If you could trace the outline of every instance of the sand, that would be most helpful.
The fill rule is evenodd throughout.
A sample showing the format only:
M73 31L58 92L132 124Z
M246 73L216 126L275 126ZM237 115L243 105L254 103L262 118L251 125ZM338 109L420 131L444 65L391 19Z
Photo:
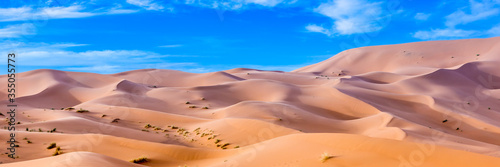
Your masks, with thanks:
M497 166L500 162L500 87L500 37L494 38L423 42L358 48L344 51L324 61L289 72L240 68L217 72L197 74L171 70L147 69L106 75L102 74L48 70L36 70L17 74L17 120L21 123L17 125L18 159L9 159L5 153L0 156L1 166L209 166L338 166L396 167ZM0 80L1 113L7 114L7 75L1 75ZM46 149L51 142L60 147L62 155L52 156L56 149ZM0 139L6 141L10 132L4 128L0 132ZM128 161L147 156L148 162L137 164ZM9 143L2 142L0 146L5 151ZM7 121L1 121L2 127L7 125ZM79 108L89 112L78 113Z

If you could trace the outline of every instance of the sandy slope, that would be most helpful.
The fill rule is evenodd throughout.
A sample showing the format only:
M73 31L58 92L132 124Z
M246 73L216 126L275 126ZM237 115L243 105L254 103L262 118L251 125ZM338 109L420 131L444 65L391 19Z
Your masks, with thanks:
M19 158L14 160L2 155L0 159L6 166L140 166L127 161L144 156L150 159L145 166L385 166L409 167L414 166L498 166L500 162L500 79L500 38L438 41L358 48L345 51L325 61L289 72L255 70L242 68L203 74L195 74L178 71L146 69L107 75L46 70L37 70L19 74L17 98L19 106L17 132ZM1 113L6 114L6 82L0 82L0 100ZM54 149L45 149L51 143L56 143L64 154L53 157ZM0 132L0 139L6 141L9 132L3 128ZM89 110L85 113L74 112L80 108ZM71 106L74 110L60 110ZM7 148L7 143L2 143L0 147ZM0 81L8 80L4 74ZM56 132L46 132L55 128Z

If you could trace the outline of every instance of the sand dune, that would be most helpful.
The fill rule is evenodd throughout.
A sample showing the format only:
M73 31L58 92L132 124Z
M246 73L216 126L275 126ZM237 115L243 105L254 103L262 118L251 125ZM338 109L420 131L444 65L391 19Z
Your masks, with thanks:
M53 70L36 70L18 74L17 100L19 105L17 119L18 159L10 159L5 155L0 157L1 166L215 166L395 166L402 167L425 166L498 166L500 162L500 72L500 37L495 38L423 42L358 48L344 51L327 60L291 72L269 71L241 68L217 72L199 74L170 70L146 69L107 75ZM1 82L0 105L4 108L1 112L5 115L7 100L6 82ZM56 149L47 149L50 143L55 143L62 150L62 155L52 156ZM128 161L145 156L149 162L137 164ZM7 140L9 130L1 129L0 139ZM88 112L75 112L81 108ZM0 80L6 81L6 74ZM7 148L7 142L0 146Z

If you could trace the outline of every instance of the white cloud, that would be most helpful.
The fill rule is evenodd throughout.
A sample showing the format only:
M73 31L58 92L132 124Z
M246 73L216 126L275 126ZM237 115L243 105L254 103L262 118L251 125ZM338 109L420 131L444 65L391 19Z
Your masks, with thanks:
M329 36L332 35L330 31L331 30L326 29L321 26L315 25L309 25L305 27L307 28L306 29L310 32L315 32L325 34Z
M64 43L57 43L53 44L41 43L33 43L11 42L7 41L0 44L0 54L7 54L7 52L13 52L19 55L17 63L25 68L32 66L47 68L55 68L63 70L92 72L105 73L113 73L131 70L149 68L160 68L181 69L186 70L197 67L197 64L188 62L169 62L164 57L170 57L189 56L187 55L164 55L154 52L138 50L97 50L73 51L67 50L72 47L86 46L88 44Z
M476 21L488 18L488 17L493 16L499 14L500 10L496 7L500 2L500 1L483 0L482 2L477 2L474 0L469 0L469 7L467 7L471 10L467 13L460 9L451 14L447 16L446 15L446 20L445 25L449 27L455 27L456 25L465 24Z
M174 45L167 45L160 46L158 47L172 48L181 47L184 45L176 44Z
M81 18L95 16L96 14L97 13L85 12L81 11L86 8L83 7L78 5L74 5L76 6L62 7L55 7L43 8L40 12L39 14L44 14L51 18L57 19L64 18Z
M454 12L450 14L445 17L446 20L445 23L446 28L438 29L432 29L429 31L417 31L411 35L416 38L427 40L428 39L447 39L462 38L478 36L491 36L500 35L499 30L500 32L500 25L492 28L488 30L467 30L456 28L454 28L458 25L463 25L471 23L479 20L486 19L493 16L498 15L500 12L498 5L500 5L500 0L484 0L480 2L473 0L469 0L469 6L465 7ZM468 13L464 12L463 8L464 9L469 9Z
M487 33L489 35L496 36L500 36L500 24L498 25L497 25L488 30Z
M18 8L0 8L0 21L10 21L27 20L34 15L29 14L32 13L32 8L28 7L20 7Z
M422 13L418 13L413 17L417 20L419 20L424 21L428 19L431 15L431 14Z
M126 14L135 13L139 11L137 10L125 9L113 8L108 11L104 13L107 14L111 14L109 15L116 14Z
M280 4L292 4L298 1L296 0L185 0L185 4L191 5L195 5L217 9L228 10L238 10L243 8L244 6L249 5L256 5L268 7L272 7L276 6Z
M283 0L245 0L245 3L251 3L258 4L264 6L272 7L277 5L278 4L283 2Z
M413 37L420 39L428 40L429 39L448 39L462 37L468 37L479 33L478 31L468 30L455 29L451 28L447 28L445 29L433 29L429 31L419 31L413 34Z
M65 43L55 43L51 44L45 43L27 43L15 41L5 41L2 43L0 43L0 51L3 50L18 50L26 52L31 51L60 51L61 49L73 47L87 46L88 44Z
M86 46L89 44L83 44L67 43L60 43L56 44L48 45L51 47L63 48L74 47L82 46Z
M56 67L74 71L82 71L106 73L118 72L149 67L164 67L168 66L175 67L194 66L193 64L185 63L178 63L166 62L163 58L170 55L163 55L153 52L137 50L91 50L79 52L71 51L55 48L39 48L37 49L21 48L16 51L16 55L21 55L18 62L24 66L34 66L52 68ZM107 67L103 69L98 68Z
M333 20L332 34L348 35L351 34L371 32L377 31L383 28L378 22L382 17L383 12L380 2L376 2L372 3L364 0L336 0L325 3L323 3L314 10L314 11L323 15L329 17ZM308 27L311 28L316 28L318 31L318 27ZM324 33L321 30L320 33Z
M31 7L7 8L0 8L0 22L15 21L36 20L53 19L76 18L81 18L90 17L98 15L115 14L123 14L134 13L138 10L133 10L117 8L113 8L105 11L96 11L88 10L90 11L85 11L86 8L80 5L72 5L74 6L62 7L48 7L40 8L36 9Z
M22 24L10 25L0 29L0 38L19 38L23 36L36 34L35 33L34 31L36 30L34 25L30 23L26 23Z
M158 4L153 2L153 0L126 0L127 3L141 7L147 10L163 10L164 8L164 6Z

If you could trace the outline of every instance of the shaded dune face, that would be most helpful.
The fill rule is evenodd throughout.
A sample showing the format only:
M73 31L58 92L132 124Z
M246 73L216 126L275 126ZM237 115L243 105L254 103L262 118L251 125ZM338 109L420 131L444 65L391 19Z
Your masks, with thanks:
M17 98L18 106L17 123L18 159L0 157L3 166L224 166L451 166L498 166L500 162L500 79L500 38L437 41L357 48L342 52L327 60L289 72L270 71L242 68L210 73L197 74L171 70L145 69L108 75L50 70L36 70L19 74ZM0 105L5 108L1 112L5 115L7 100L6 82L1 82ZM52 156L54 149L46 149L51 142L60 147L62 155ZM145 156L149 161L139 164L127 162ZM6 139L10 132L4 129L0 131L1 139ZM5 81L8 76L2 75L0 80ZM2 147L8 148L7 143L1 143Z

